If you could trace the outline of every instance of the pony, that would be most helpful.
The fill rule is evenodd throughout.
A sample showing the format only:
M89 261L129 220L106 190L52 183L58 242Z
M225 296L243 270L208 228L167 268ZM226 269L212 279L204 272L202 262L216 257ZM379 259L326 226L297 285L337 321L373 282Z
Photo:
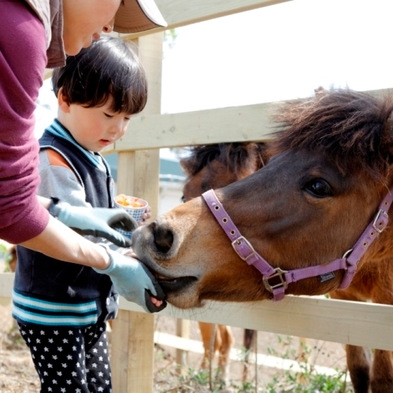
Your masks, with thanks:
M272 299L278 301L287 294L300 295L319 295L330 293L333 298L393 305L393 225L389 224L389 213L393 197L393 99L389 94L382 97L346 89L331 89L306 99L283 103L274 116L275 128L269 143L269 161L264 167L248 177L190 200L159 217L149 224L136 230L133 237L133 249L137 256L157 277L170 303L179 308L201 307L205 299L240 302ZM384 393L393 390L393 365L391 352L375 349L372 359L366 348L346 346L348 367L355 393Z
M263 166L266 160L266 143L245 142L243 143L224 143L194 146L189 148L189 154L180 160L180 164L187 177L183 186L183 194L182 198L184 202L200 195L205 191L211 188L220 188L250 175ZM201 364L201 369L207 369L212 362L214 354L218 353L218 370L223 379L226 377L230 353L234 340L230 326L222 325L216 325L204 322L198 322L201 334L204 352ZM251 347L255 341L256 331L245 328L243 338L243 347L245 351L245 362L243 370L243 382L247 380L248 368L248 359Z

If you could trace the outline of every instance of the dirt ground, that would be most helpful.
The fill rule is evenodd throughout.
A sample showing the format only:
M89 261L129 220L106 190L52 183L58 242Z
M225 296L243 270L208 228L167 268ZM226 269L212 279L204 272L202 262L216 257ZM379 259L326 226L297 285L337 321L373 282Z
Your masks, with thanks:
M0 393L39 393L39 383L29 353L25 345L13 323L10 304L0 305ZM200 388L184 389L184 382L192 374L194 379L201 378L198 372L202 357L201 353L189 353L186 362L188 373L186 379L179 379L176 364L176 351L172 348L161 344L155 346L155 362L154 391L172 393L188 391L199 392L207 392L211 391L206 381L202 381ZM345 370L345 353L341 344L332 343L313 340L307 340L307 346L311 351L309 363L317 365ZM257 347L258 354L262 354L291 359L296 358L298 350L299 340L293 337L281 337L270 333L258 332ZM285 371L272 367L266 359L265 364L255 366L255 364L250 366L249 376L250 386L261 386L275 376ZM239 360L235 359L230 361L227 386L232 388L213 390L221 392L239 392L233 386L240 386L243 364L239 356ZM156 320L157 331L175 334L176 328L176 320L168 317L157 315ZM231 328L235 338L235 346L241 354L243 337L243 329L237 328ZM200 340L199 330L197 322L191 322L191 339ZM258 392L265 391L258 388ZM251 392L257 390L246 390Z
M39 381L30 357L30 353L27 349L17 330L13 325L13 320L10 313L10 306L0 305L0 393L28 393L39 392Z

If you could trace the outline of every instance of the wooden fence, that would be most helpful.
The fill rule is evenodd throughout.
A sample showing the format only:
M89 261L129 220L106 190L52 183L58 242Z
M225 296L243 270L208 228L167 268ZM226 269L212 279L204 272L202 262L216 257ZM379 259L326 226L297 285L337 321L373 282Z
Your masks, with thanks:
M148 32L141 35L131 35L123 38L131 39L137 43L139 54L147 72L149 83L149 102L142 114L132 119L129 132L112 147L119 154L118 169L118 192L139 196L151 202L153 218L157 212L159 189L159 148L164 147L174 147L221 142L263 140L269 130L269 103L185 113L161 115L160 109L163 32ZM258 330L376 348L393 350L393 307L389 306L317 298L289 296L281 302L275 303L269 301L249 303L209 303L203 308L184 311L168 306L161 314L177 318L225 324ZM137 305L122 300L119 315L114 324L112 347L112 361L114 393L138 392L147 393L153 392L154 346L154 315L146 314ZM218 17L283 2L279 0L157 0L158 5L169 25L168 29ZM0 274L0 296L8 298L11 293L13 274Z
M169 306L159 314L175 318L225 324L232 326L282 334L313 338L314 339L384 349L393 351L392 327L393 323L393 307L385 305L334 300L319 297L287 296L282 302L274 303L269 301L241 303L231 303L209 302L203 308L188 310L180 310ZM121 299L119 317L115 320L112 338L112 365L114 388L115 393L141 392L148 393L153 392L154 316L147 314L137 305ZM3 272L0 276L0 303L10 301L14 274Z

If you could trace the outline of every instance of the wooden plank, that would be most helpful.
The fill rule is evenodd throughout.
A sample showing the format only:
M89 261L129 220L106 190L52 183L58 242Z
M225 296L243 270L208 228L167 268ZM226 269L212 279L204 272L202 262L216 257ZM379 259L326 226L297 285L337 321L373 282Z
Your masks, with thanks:
M204 307L187 310L177 309L169 305L161 314L177 318L224 324L232 326L301 337L314 338L314 339L388 350L393 350L393 337L391 333L393 324L393 306L328 299L323 297L287 296L284 300L277 302L268 301L241 303L207 302ZM140 310L139 306L121 299L121 309Z
M172 147L225 142L261 140L266 139L268 134L272 131L269 116L271 109L271 104L260 104L256 105L243 106L174 114L154 115L149 116L145 115L133 118L130 123L130 128L136 131L132 133L128 133L116 143L116 150L143 149L148 149L164 147Z
M292 0L186 0L156 0L156 3L165 19L168 24L167 29L170 29L220 17L238 13L276 4L283 3ZM132 35L133 36L140 36L149 34L151 32L147 31ZM165 29L156 29L160 31ZM236 25L233 29L236 30Z
M12 293L15 274L16 273L0 273L0 304L2 305L6 305L10 304Z
M119 192L137 196L147 200L151 208L152 217L156 216L158 210L159 180L159 149L142 150L135 142L136 135L140 135L142 140L149 138L149 134L139 128L139 119L141 114L132 117L132 118L125 137L130 143L127 149L118 149L119 142L115 143L113 149L119 152L118 165L118 188ZM161 105L162 49L163 33L158 33L144 37L140 37L137 43L138 54L146 73L148 81L148 100L145 108L143 111L143 116L156 114L160 112ZM157 179L157 181L151 181L151 179Z
M154 369L154 348L151 342L154 337L154 316L149 314L120 310L117 317L113 322L111 353L112 375L112 379L114 383L114 391L121 392L153 392L153 384L152 369ZM139 370L136 374L134 370Z
M131 313L123 310L119 310L117 317L112 323L111 346L110 352L113 390L120 392L127 392L128 378L127 380L128 360L129 355L128 353L129 331L129 317Z
M180 310L170 305L159 314L172 317L200 321L225 324L232 326L315 339L389 350L393 350L393 337L391 333L393 322L393 306L328 299L323 297L288 296L283 300L279 302L266 301L241 303L207 302L204 307L187 310ZM0 276L0 297L10 297L12 292L12 285L14 274L3 272ZM132 311L143 313L142 307L120 298L120 309L125 312ZM128 338L124 333L120 333L121 341L124 351L124 344Z
M178 337L164 332L157 331L154 333L155 339L155 343L162 346L166 346L170 348L175 348L184 351L192 352L200 354L204 354L204 349L201 341L200 341ZM304 364L302 367L297 360L292 360L259 353L250 353L248 361L252 364L256 363L264 367L274 368L282 370L290 370L298 372L304 372ZM328 367L313 365L313 367L319 374L332 375L338 375L339 373L336 369ZM244 361L244 353L235 348L231 348L230 353L230 359L234 361Z
M249 141L266 140L275 129L271 117L277 103L264 103L244 106L221 108L208 110L161 115L157 114L149 115L144 113L140 116L131 119L129 132L115 144L118 151L140 149L149 149L165 147L175 147L188 146L196 144L205 144L226 142ZM367 92L378 96L391 93L393 89L382 89Z
M185 375L188 371L188 363L189 365L188 356L188 349L178 348L176 352L176 364L179 365L178 371L180 375ZM178 337L184 340L190 338L190 321L185 319L177 319L176 324L176 333Z

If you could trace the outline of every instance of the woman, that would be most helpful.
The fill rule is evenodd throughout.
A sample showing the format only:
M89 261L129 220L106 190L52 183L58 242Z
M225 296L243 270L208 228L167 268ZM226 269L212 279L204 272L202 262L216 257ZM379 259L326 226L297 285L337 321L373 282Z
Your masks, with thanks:
M139 31L166 25L153 0L12 0L0 0L0 21L2 28L0 41L0 238L64 261L92 267L110 276L115 287L127 300L134 301L153 312L164 308L163 294L155 280L135 259L138 269L130 268L127 258L90 242L71 229L76 229L79 233L103 236L121 246L129 246L128 241L112 228L121 227L132 228L133 224L126 214L116 209L73 207L67 204L36 196L37 187L40 180L37 169L38 159L38 142L34 136L34 110L45 69L64 65L66 55L75 55L83 48L89 46L93 39L98 39L102 32L109 33L113 30L121 32ZM129 284L130 280L134 282L136 273L141 286L137 296ZM154 296L142 296L146 292ZM49 214L48 209L56 218Z

